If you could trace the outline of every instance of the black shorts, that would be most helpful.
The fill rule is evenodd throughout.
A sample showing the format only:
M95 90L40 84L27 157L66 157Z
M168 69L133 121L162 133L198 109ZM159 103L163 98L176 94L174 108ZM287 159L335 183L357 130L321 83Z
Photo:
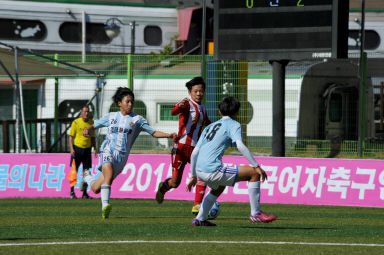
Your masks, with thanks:
M92 167L92 163L91 148L81 148L74 145L75 154L75 158L71 157L70 165L72 165L72 162L74 158L75 160L76 169L78 169L81 163L83 164L83 170L85 169L89 169Z

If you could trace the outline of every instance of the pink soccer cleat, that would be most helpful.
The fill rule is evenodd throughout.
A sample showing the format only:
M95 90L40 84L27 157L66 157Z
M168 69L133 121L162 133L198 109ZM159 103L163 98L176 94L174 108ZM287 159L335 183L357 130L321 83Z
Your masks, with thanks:
M259 211L261 212L254 216L250 215L249 219L251 223L269 223L276 220L277 218L277 216L268 214L261 211Z

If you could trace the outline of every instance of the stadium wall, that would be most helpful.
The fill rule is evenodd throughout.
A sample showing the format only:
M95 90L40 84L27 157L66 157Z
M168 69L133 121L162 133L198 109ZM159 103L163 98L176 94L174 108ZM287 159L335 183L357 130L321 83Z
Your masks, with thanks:
M263 203L325 205L383 207L384 197L384 165L382 160L321 159L300 158L257 157L257 159L269 176L268 181L261 184L262 193L261 198ZM0 154L0 198L21 197L69 197L70 190L69 181L66 177L71 169L69 154ZM112 198L154 199L158 183L166 177L171 175L170 155L165 155L132 154L129 158L127 165L112 185ZM243 182L225 190L219 201L238 202L248 202L247 184ZM184 173L182 184L179 188L166 194L166 199L181 200L193 200L195 194L184 192L190 171L188 164ZM224 163L243 164L249 163L241 156L224 156ZM97 176L101 173L96 168L96 161L92 170L93 175ZM80 166L78 177L78 184L82 177L82 170ZM80 194L77 183L75 189ZM94 198L99 196L89 192Z

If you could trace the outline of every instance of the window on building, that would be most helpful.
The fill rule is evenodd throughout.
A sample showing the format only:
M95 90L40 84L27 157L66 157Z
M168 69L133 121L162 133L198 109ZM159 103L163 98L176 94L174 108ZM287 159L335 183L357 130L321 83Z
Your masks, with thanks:
M329 120L332 122L340 122L342 119L342 95L337 93L333 93L331 96L329 104Z
M248 124L250 123L253 117L254 113L252 104L249 102L247 102L245 106L240 108L240 111L238 117L237 116L237 121Z
M143 101L139 100L135 100L134 105L134 113L135 113L144 117L145 119L146 117L146 106ZM109 112L115 112L120 111L120 107L113 103L110 107Z
M154 46L158 46L162 44L162 31L160 27L156 26L146 26L144 29L144 42L148 45Z
M64 42L71 43L82 43L82 22L65 22L60 25L59 34L61 38ZM86 23L86 43L103 44L107 44L111 42L111 39L107 36L104 27L106 26L102 23Z
M380 45L381 40L380 36L376 31L372 30L365 30L365 44L364 46L365 50L373 50L377 49ZM349 30L348 39L348 48L351 50L359 50L360 48L360 43L359 45L360 39L360 30Z
M172 117L171 112L174 106L174 104L170 103L161 103L163 104L159 104L160 112L159 117L160 115L160 121L177 121L179 117L178 115L173 116Z
M5 90L1 89L0 92L0 120L10 120L14 119L13 116L13 94L14 90L8 90L10 89Z
M37 20L32 20L10 19L0 19L0 39L8 40L27 41L40 41L44 40L47 34L47 30L45 25L41 22Z
M59 112L58 118L73 118L78 116L79 117L78 115L81 110L82 107L87 104L88 100L63 100L59 105L58 113ZM91 104L89 105L91 114L91 118L93 118L93 114L94 110L95 109L93 104Z

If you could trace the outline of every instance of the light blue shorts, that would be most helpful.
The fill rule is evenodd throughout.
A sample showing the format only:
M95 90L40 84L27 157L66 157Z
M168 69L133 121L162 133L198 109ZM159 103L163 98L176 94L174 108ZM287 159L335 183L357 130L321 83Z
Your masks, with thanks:
M119 155L111 155L111 154L107 152L104 152L100 153L100 163L98 168L101 172L102 170L102 165L108 163L112 164L113 172L113 179L115 179L115 177L121 173L125 166L128 158L128 155L123 157Z

